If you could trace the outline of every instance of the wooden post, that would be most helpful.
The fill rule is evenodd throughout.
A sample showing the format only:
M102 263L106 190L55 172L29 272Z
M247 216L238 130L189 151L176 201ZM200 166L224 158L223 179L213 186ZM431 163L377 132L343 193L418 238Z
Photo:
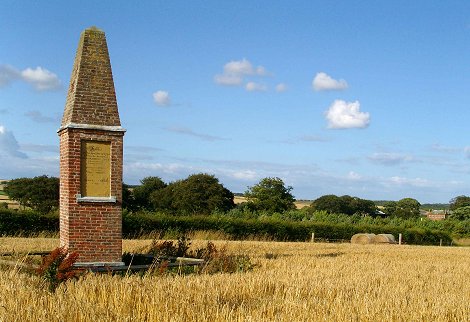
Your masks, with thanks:
M312 232L311 237L311 242L314 243L315 239L315 233Z
M399 233L399 245L403 244L402 243L402 235L403 234Z
M442 246L443 242L442 238L441 240L440 238L440 245L438 246Z

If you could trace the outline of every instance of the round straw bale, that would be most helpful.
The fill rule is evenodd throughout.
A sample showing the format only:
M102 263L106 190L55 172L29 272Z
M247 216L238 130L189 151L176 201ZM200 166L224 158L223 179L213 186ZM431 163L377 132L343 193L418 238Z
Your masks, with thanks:
M375 234L372 234L360 233L352 236L351 241L351 243L358 244L368 244L372 243L373 237L374 239Z
M391 234L379 234L375 236L374 235L372 242L375 243L384 243L391 244L395 243L395 239L393 235Z

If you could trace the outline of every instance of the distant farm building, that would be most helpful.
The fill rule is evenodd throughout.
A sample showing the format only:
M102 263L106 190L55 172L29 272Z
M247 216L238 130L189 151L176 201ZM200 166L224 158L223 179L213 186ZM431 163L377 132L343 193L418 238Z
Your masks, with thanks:
M446 219L447 217L448 219L449 214L447 210L432 210L426 213L426 217L431 220L437 221Z

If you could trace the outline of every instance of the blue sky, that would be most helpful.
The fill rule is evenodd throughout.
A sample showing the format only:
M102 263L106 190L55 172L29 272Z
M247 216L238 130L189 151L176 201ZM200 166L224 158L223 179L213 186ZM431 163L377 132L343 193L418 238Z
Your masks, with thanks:
M57 176L59 171L57 130L60 124L76 49L81 31L94 25L106 32L122 126L126 129L124 152L124 181L132 185L148 175L160 176L168 182L201 172L213 174L230 190L241 193L264 177L279 177L294 188L293 193L298 199L314 199L324 194L349 195L376 200L397 200L408 196L423 202L447 202L456 195L470 195L470 141L467 130L470 118L470 1L99 1L0 1L0 179L47 174Z

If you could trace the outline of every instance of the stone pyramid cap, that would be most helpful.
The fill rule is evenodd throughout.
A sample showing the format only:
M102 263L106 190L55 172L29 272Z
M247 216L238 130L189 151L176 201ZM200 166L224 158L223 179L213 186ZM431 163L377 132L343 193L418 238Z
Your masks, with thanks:
M86 128L100 128L117 131L124 131L121 127L109 55L106 40L105 33L101 30L95 27L90 27L82 32L76 54L65 107L60 130L71 127Z

